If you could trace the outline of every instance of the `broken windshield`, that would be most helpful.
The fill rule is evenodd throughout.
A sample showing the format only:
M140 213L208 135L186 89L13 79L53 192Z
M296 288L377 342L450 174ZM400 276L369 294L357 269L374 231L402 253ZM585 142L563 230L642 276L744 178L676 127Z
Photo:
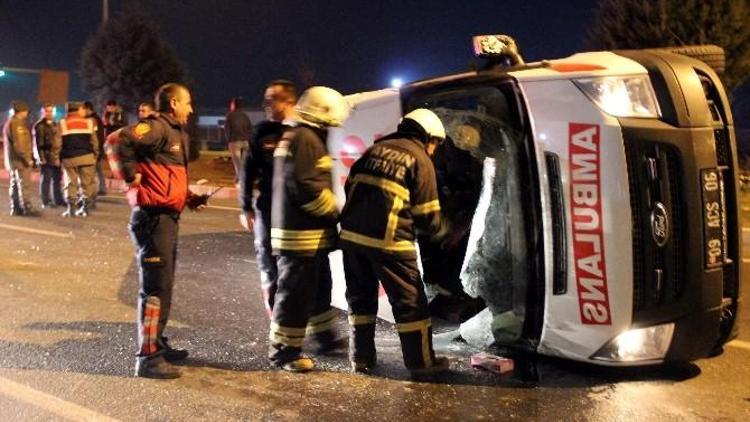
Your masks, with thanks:
M441 290L456 294L456 289L462 289L466 294L483 299L488 307L467 322L486 343L512 343L520 338L526 312L527 287L529 280L529 251L526 232L527 218L524 190L522 167L524 161L524 138L521 121L512 89L493 86L455 88L413 97L407 108L427 107L434 111L444 123L447 138L434 157L444 223L439 247L420 238L420 247L426 283L439 285Z

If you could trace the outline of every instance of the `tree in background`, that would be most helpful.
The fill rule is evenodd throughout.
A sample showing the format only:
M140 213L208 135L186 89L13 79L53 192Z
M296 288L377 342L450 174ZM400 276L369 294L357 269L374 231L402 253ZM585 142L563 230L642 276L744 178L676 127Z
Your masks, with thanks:
M750 0L600 0L594 22L587 36L587 47L594 50L631 49L664 47L703 44L714 44L724 48L726 55L726 68L721 78L728 91L734 90L750 77Z
M80 73L86 89L100 105L112 98L127 108L134 107L142 100L151 98L159 86L167 82L186 83L186 75L184 66L178 59L172 47L163 40L159 34L157 26L140 7L132 5L127 7L118 15L110 19L91 37L87 41L82 51Z

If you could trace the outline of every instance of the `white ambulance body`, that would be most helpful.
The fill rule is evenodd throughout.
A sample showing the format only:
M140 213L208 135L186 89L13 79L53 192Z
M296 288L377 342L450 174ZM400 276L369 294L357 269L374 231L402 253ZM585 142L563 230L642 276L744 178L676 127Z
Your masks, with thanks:
M717 75L704 63L676 54L645 50L583 53L560 60L464 73L410 84L406 87L349 95L354 111L343 127L330 130L328 146L335 163L334 184L340 206L345 200L343 185L351 165L376 138L394 131L402 115L417 107L430 107L448 121L447 133L451 136L451 127L488 116L478 127L515 135L515 147L499 147L511 160L484 161L485 183L471 229L470 243L494 231L501 232L513 264L510 272L524 287L510 287L522 293L520 308L523 331L517 338L497 342L528 351L606 365L638 365L706 357L736 335L740 285L747 272L742 264L736 150L731 112ZM488 203L490 184L488 165L509 167L505 174L518 174L500 207ZM346 309L345 288L340 252L332 254L335 306ZM393 321L386 296L381 293L379 316ZM491 214L507 210L508 228ZM478 253L470 246L463 266Z

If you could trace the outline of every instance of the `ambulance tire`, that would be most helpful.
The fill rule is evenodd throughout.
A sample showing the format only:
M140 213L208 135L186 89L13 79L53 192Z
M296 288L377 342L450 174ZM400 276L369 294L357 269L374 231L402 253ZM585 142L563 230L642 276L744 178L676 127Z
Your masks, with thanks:
M726 67L726 57L724 49L716 45L708 44L706 45L702 45L680 46L651 49L652 50L668 52L684 55L704 62L708 65L718 74L722 74Z

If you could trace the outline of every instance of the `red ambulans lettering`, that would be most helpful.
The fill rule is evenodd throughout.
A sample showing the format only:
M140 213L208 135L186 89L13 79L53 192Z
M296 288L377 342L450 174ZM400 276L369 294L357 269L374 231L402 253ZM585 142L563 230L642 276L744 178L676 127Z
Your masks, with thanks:
M597 125L569 123L570 198L571 197L573 245L580 316L583 324L611 324L611 314L609 305L603 239L600 172L600 127Z

